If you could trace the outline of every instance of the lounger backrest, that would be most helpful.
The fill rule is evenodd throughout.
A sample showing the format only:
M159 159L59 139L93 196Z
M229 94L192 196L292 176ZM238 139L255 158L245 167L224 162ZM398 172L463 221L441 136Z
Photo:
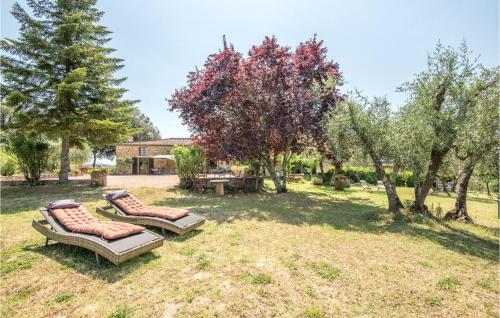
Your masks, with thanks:
M110 201L115 204L125 212L128 213L139 210L145 207L145 206L140 200L136 198L133 194L129 193L129 195Z
M49 212L61 223L68 228L72 229L79 226L83 224L89 224L94 223L99 221L94 217L81 205L77 206L79 207L49 209Z

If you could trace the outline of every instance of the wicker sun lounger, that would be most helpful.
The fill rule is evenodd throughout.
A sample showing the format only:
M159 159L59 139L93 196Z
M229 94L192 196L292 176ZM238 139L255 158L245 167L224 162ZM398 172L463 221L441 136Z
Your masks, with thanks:
M131 215L126 212L105 195L102 195L108 204L108 206L102 208L98 207L96 208L96 212L101 215L116 221L126 222L128 223L147 226L152 226L161 228L163 235L165 235L165 230L173 232L179 235L183 235L192 231L205 223L205 218L199 215L190 212L183 216L175 220L171 220L164 218L141 215Z
M46 208L39 208L44 219L40 220L33 220L32 225L36 230L46 237L45 245L48 245L49 240L56 241L65 244L79 246L95 252L96 260L98 267L100 264L101 256L107 259L114 264L119 264L132 258L147 252L155 248L162 246L164 238L156 233L146 230L136 234L112 240L107 240L95 235L83 233L77 233L70 231L54 217L49 212Z

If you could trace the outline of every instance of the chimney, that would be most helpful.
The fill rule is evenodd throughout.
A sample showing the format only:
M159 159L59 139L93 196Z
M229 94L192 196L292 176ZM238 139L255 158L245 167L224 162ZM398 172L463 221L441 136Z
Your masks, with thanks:
M129 136L131 137L128 137L127 142L133 142L134 140L133 141L133 136Z

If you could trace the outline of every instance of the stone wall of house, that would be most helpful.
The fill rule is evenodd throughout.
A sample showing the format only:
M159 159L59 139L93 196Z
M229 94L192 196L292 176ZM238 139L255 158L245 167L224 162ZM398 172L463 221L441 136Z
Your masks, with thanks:
M164 155L171 154L173 146L159 145L139 146L141 145L116 145L116 174L132 174L132 158L139 156L139 148L143 147L146 148L146 156Z
M146 148L146 156L164 155L171 154L171 149L172 151L173 146L163 146L153 145L149 146L129 145L116 145L116 158L131 158L139 155L139 148L143 147Z

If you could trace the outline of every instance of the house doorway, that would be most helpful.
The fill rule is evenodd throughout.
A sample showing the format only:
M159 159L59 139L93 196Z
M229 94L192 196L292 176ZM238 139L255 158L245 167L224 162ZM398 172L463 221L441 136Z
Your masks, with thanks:
M150 170L149 169L149 158L138 158L139 168L139 174L149 174Z

